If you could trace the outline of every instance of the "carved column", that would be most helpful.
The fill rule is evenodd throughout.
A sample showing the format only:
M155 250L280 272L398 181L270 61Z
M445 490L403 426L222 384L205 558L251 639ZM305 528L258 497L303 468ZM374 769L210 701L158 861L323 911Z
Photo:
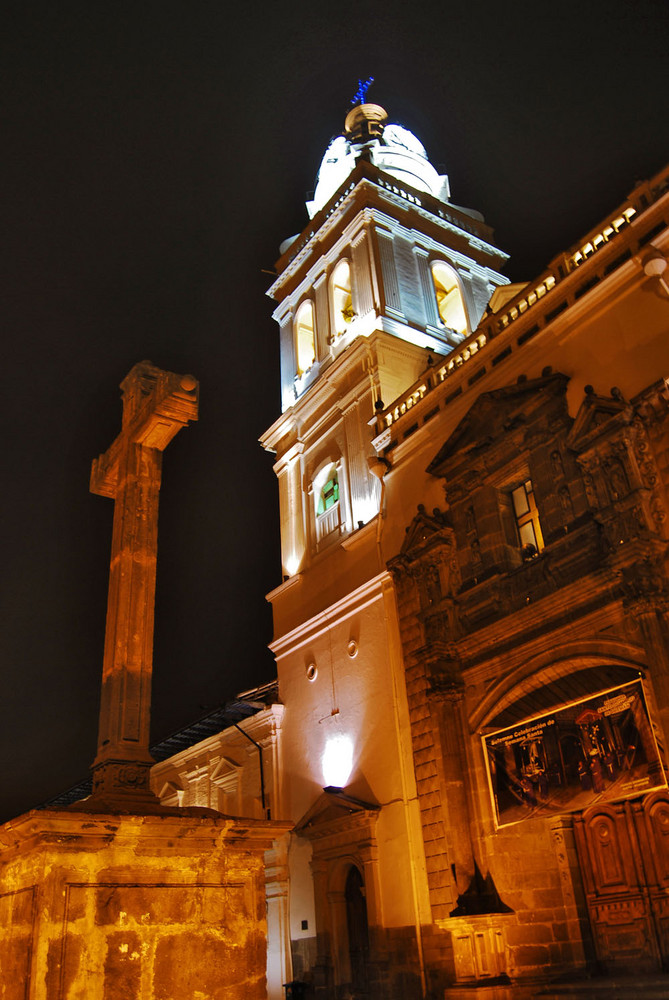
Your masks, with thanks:
M563 939L560 943L570 947L572 964L579 966L592 962L594 955L594 947L587 914L587 907L573 827L573 818L569 816L561 816L551 819L551 833L560 880L560 887L566 921L564 927L560 929Z

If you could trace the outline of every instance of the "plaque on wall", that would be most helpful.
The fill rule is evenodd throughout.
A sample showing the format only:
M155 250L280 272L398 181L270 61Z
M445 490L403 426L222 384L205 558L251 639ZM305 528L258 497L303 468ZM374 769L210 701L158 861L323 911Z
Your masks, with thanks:
M490 792L498 828L529 819L580 811L602 801L614 801L638 796L667 784L642 685L640 680L579 700L511 727L499 730L483 737Z

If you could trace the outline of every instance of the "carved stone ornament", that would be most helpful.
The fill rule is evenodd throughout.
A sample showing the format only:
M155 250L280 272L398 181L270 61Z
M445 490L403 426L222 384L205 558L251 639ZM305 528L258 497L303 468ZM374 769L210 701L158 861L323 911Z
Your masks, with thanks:
M659 556L649 556L630 566L623 569L621 577L621 588L623 595L623 607L634 614L641 614L655 611L666 612L669 608L669 590L663 565L663 559Z
M420 503L417 507L417 513L411 523L406 529L404 540L399 554L404 556L417 554L429 545L430 540L435 540L435 536L441 536L444 530L451 528L449 516L435 507L431 515L427 513L424 505Z
M93 770L93 796L112 795L116 797L120 794L126 793L133 797L138 793L150 794L149 783L151 763L130 763L122 761L107 761Z

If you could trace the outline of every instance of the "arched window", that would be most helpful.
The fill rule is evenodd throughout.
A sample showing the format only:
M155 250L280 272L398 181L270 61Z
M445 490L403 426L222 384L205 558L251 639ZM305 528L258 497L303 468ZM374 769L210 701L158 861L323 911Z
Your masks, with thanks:
M326 537L341 532L340 486L338 470L336 464L328 464L323 467L313 481L313 490L315 509L316 540L320 544Z
M441 320L445 326L462 335L466 335L468 331L465 307L459 282L456 272L451 266L443 262L435 262L432 266L432 276L438 309Z
M346 332L354 316L352 303L350 264L346 260L342 260L337 265L332 275L331 282L331 296L334 320L334 336L340 336Z
M314 309L311 301L307 300L302 303L297 312L295 322L296 357L297 365L297 374L300 378L313 364L315 359L315 342Z

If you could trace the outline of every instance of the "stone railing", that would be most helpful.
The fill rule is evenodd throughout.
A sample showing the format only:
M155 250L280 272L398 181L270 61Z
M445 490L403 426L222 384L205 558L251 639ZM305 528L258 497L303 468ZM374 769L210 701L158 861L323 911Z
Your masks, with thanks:
M547 303L545 311L537 309L538 303L602 249L610 244L639 215L669 190L669 166L650 181L638 185L624 204L568 251L553 260L546 272L519 293L503 311L485 318L478 330L460 347L451 353L418 381L388 410L375 418L377 451L391 445L391 427L436 387L474 358L482 348L516 321L532 311L532 318L522 325L515 343L508 342L505 348L489 359L489 364L474 369L467 383L472 384L485 374L488 367L493 367L537 333L602 279L623 264L650 242L653 237L667 225L667 220L660 220L655 227L629 241L623 252L615 258L605 254L601 267L595 266L591 277L581 286L573 286L563 298L551 296L554 306ZM410 428L403 433L406 438L416 428ZM439 409L439 404L424 420Z

